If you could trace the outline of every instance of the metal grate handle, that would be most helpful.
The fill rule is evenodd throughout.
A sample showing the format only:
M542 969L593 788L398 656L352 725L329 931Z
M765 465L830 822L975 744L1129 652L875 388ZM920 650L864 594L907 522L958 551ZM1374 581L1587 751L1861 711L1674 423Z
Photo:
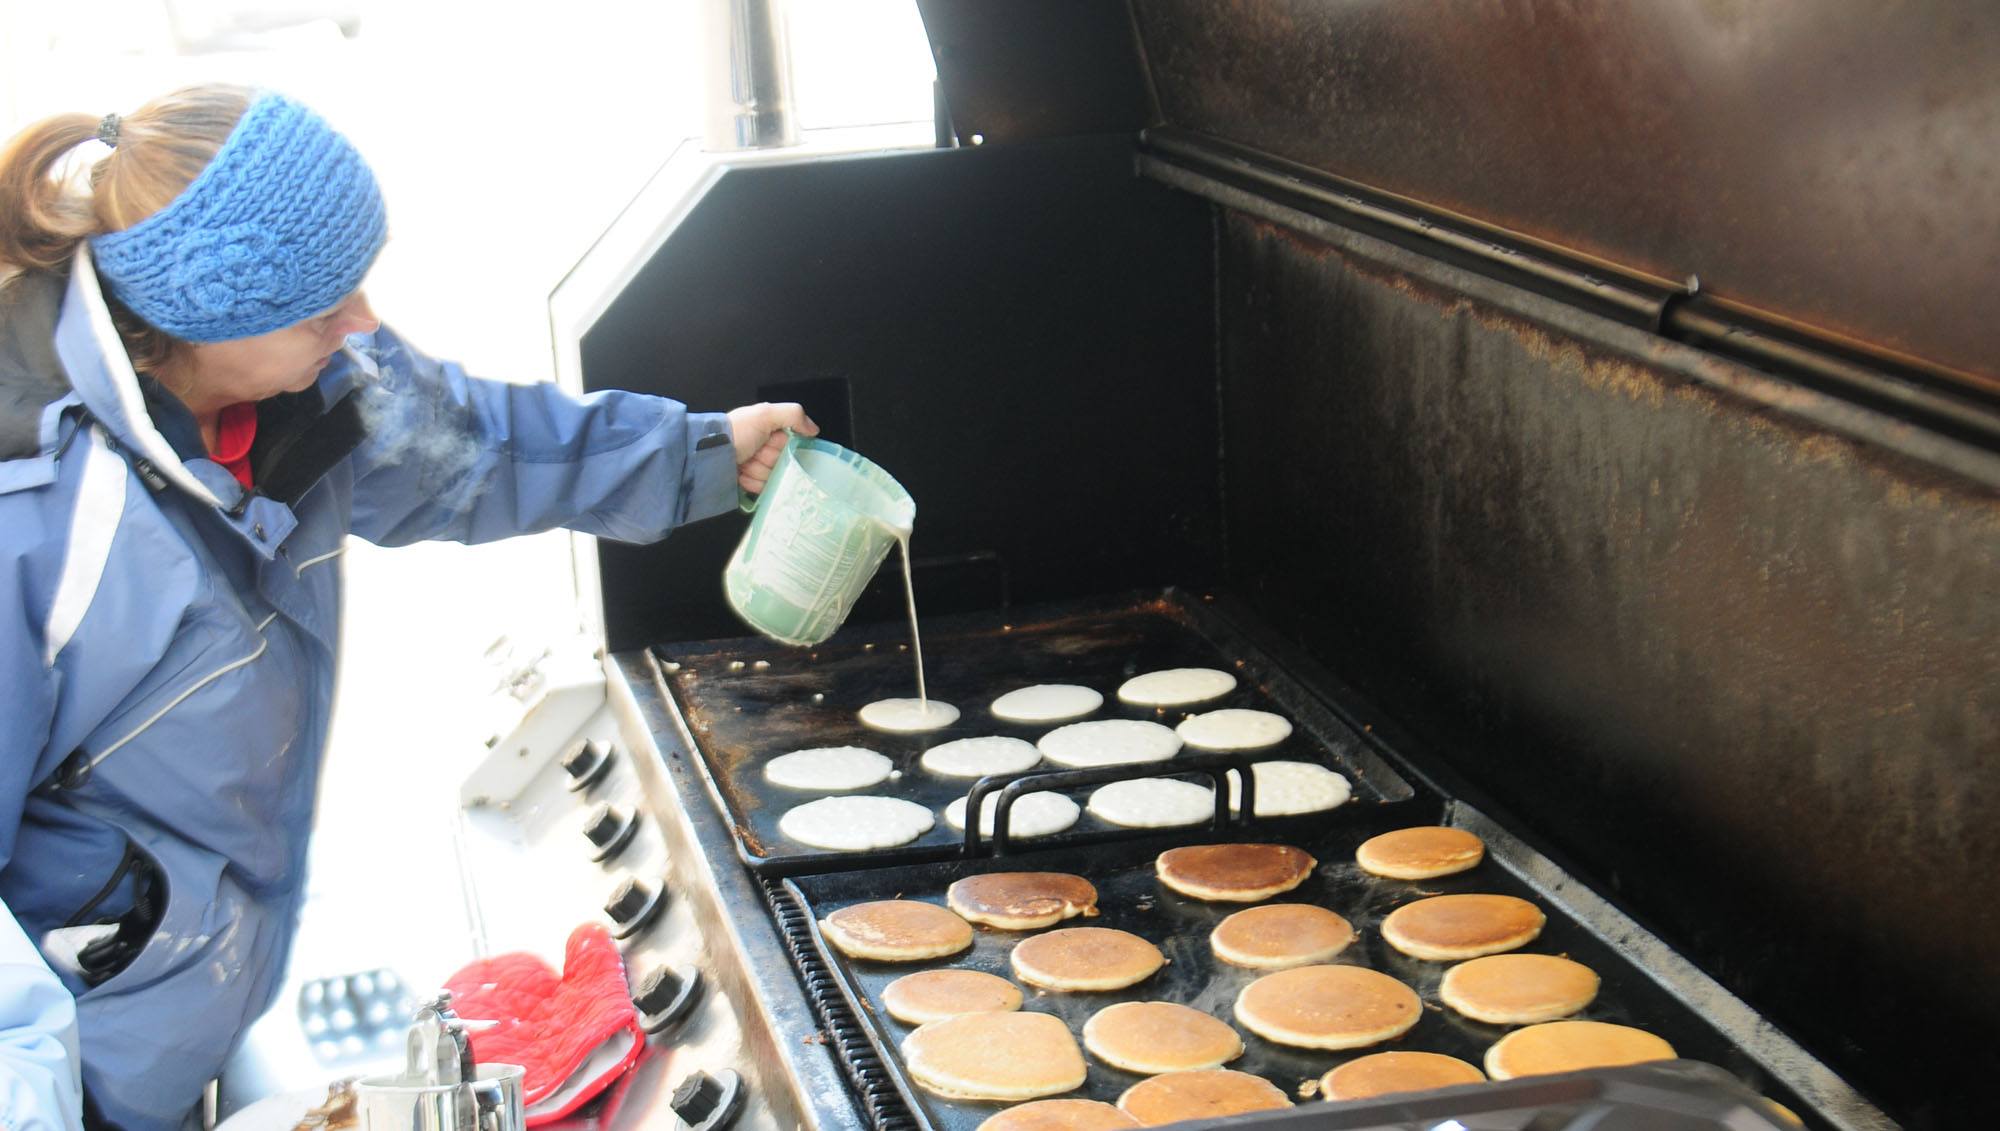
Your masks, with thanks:
M796 900L769 877L758 880L815 1013L849 1082L861 1097L874 1131L920 1131L920 1126L903 1099L813 943L809 917Z
M1214 782L1215 810L1210 827L1218 833L1231 827L1227 773L1237 770L1242 791L1237 828L1254 823L1255 775L1250 766L1264 759L1254 753L1239 751L1116 765L1062 770L1029 770L1013 774L988 775L977 780L968 793L963 856L974 859L982 855L981 832L984 798L998 790L993 833L990 842L992 856L1006 855L1014 848L1009 835L1011 807L1022 795L1054 788L1102 784L1117 781L1200 773ZM1160 829L1132 829L1132 836L1158 835Z

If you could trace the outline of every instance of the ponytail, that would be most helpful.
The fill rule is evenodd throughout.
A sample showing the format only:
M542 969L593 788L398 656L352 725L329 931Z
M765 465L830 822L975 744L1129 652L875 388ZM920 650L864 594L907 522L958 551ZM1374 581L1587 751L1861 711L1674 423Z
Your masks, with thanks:
M65 163L81 143L98 138L101 119L78 113L56 115L35 124L9 141L0 155L0 289L27 271L65 271L80 242L91 237L132 227L166 206L189 185L216 154L252 101L252 91L233 85L211 84L182 89L155 99L119 122L116 148L91 164L85 187ZM108 307L137 371L157 370L179 343L107 296Z
M62 114L43 120L14 137L0 153L0 282L29 270L56 270L65 267L79 242L99 230L89 196L58 176L65 159L81 144L96 137L98 120L83 114Z

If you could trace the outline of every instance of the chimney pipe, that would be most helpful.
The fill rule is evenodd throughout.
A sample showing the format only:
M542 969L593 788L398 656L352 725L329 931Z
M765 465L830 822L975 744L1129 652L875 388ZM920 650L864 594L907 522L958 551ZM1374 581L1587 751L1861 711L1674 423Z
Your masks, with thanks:
M774 148L798 144L798 128L792 110L792 74L785 0L704 0L704 19L707 48L707 96L704 149L712 151Z

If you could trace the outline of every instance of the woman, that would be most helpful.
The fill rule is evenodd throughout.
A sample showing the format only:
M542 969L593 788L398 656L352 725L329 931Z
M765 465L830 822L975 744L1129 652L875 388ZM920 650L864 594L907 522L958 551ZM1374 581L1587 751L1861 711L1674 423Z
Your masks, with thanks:
M279 95L208 86L174 93L123 119L62 115L25 130L0 156L0 646L0 1127L178 1127L242 1030L272 1002L293 931L335 669L342 541L350 532L383 545L442 538L476 542L560 526L640 542L733 507L737 488L761 490L787 428L817 431L796 405L757 405L705 415L664 399L614 392L574 400L551 387L483 382L416 352L378 322L360 288L387 231L377 184L357 152L308 109ZM92 158L87 189L59 179L70 157Z

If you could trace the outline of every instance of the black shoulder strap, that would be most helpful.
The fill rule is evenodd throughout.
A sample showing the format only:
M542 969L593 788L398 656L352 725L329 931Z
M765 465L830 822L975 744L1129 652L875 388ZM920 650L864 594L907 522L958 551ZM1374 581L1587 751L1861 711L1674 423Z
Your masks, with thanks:
M0 460L22 458L38 451L40 419L44 407L68 393L72 385L55 351L54 336L64 285L63 277L45 272L27 272L0 286Z
M250 457L258 494L293 507L327 472L358 447L367 434L353 391L322 412L318 411L318 393L273 398L259 406L258 434Z

